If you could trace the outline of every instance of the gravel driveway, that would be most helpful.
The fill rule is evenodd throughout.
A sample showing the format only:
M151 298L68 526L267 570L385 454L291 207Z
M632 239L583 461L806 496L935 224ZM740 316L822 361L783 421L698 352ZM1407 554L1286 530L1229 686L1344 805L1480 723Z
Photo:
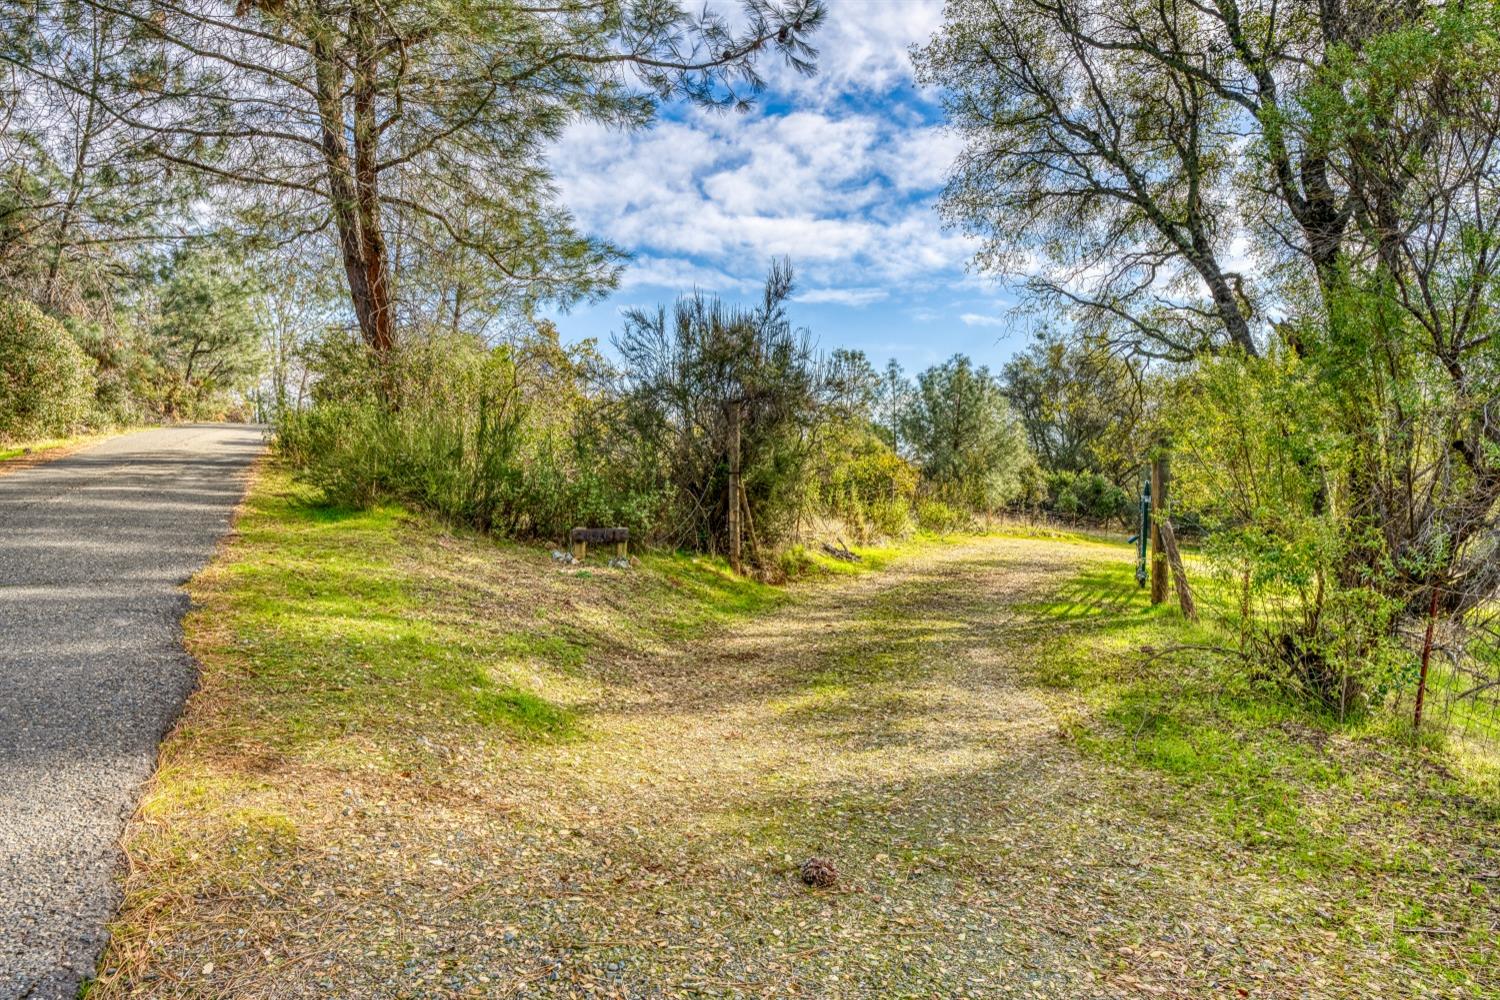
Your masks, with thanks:
M188 604L181 586L210 556L244 490L246 469L263 448L263 430L248 425L190 425L123 435L65 458L0 477L0 999L75 997L80 981L91 973L117 899L113 875L119 858L116 840L153 765L159 740L177 716L195 681L195 667L180 644L180 619Z

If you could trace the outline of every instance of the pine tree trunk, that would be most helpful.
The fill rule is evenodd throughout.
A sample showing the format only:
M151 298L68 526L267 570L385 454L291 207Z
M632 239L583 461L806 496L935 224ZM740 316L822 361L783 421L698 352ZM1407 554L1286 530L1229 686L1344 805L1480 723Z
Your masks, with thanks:
M365 12L356 4L351 16L351 37L355 47L355 156L352 160L347 145L343 96L345 73L335 34L328 32L314 41L313 51L321 128L321 144L335 223L352 306L365 344L379 355L387 353L395 344L394 319L389 287L387 251L379 220L373 97L376 43Z

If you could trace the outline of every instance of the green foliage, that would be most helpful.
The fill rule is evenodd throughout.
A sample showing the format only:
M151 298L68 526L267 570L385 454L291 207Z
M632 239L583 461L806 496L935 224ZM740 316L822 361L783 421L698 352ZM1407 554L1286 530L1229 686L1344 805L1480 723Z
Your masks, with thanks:
M865 523L870 528L866 538L897 540L906 539L914 530L916 526L911 503L905 500L886 498L874 500L865 507Z
M1093 473L1120 487L1130 482L1141 465L1150 441L1148 426L1150 398L1139 366L1115 354L1107 345L1071 340L1046 334L1004 365L1002 378L1005 394L1024 430L1030 450L1046 473ZM1114 516L1114 510L1093 516ZM1048 489L1054 499L1058 489Z
M1382 556L1384 540L1361 530L1347 515L1350 499L1344 488L1356 451L1351 436L1337 432L1336 401L1327 388L1328 372L1286 350L1262 359L1228 356L1204 362L1182 383L1173 421L1175 505L1200 513L1209 532L1203 549L1226 586L1237 593L1232 624L1243 645L1274 670L1279 682L1344 715L1377 703L1396 680L1406 659L1391 629L1402 603L1391 596L1394 567ZM1364 568L1351 572L1351 558L1358 556Z
M984 366L975 367L969 358L959 355L918 375L916 391L902 418L903 434L916 455L925 481L940 500L976 511L993 512L1015 497L1020 487L1019 476L1028 458L1023 436L998 382Z
M917 496L918 472L889 446L872 424L836 420L821 432L812 464L816 495L814 504L819 513L843 522L861 545L878 538L901 539L913 531L912 506Z
M75 340L94 363L96 380L94 403L95 418L100 424L118 426L139 424L161 415L164 396L171 380L159 367L149 336L142 333L133 321L135 317L120 317L112 328L87 319L70 319L66 323Z
M923 499L918 502L916 508L916 521L921 530L935 534L947 534L967 529L972 524L973 518L966 512L939 500L931 499Z
M303 355L314 376L310 409L287 409L279 422L279 449L332 502L366 508L388 497L506 537L560 539L575 525L624 525L647 543L708 553L726 552L731 432L738 408L744 548L762 573L778 578L787 569L780 558L808 529L833 530L858 544L908 537L918 526L945 534L969 527L976 509L991 510L1010 494L1025 451L992 377L961 359L923 374L926 408L907 419L913 428L944 428L961 439L947 452L935 431L925 505L917 505L924 475L890 445L878 420L891 387L857 351L820 359L806 332L792 329L784 308L792 288L790 271L777 264L758 307L743 310L697 294L654 313L632 312L618 341L620 366L609 363L591 342L565 347L550 322L493 350L469 335L435 331L380 356L349 332L326 335L309 343ZM1097 509L1109 488L1095 485L1087 501Z
M760 303L752 309L737 308L698 293L679 300L671 310L631 310L615 346L621 356L626 385L622 402L625 429L636 437L637 454L653 459L669 501L667 543L708 551L726 551L726 520L731 504L746 508L749 547L757 560L766 564L790 537L808 501L814 438L843 385L835 370L818 359L807 331L793 329L785 309L794 287L790 266L778 261L772 265ZM737 424L744 498L730 496L729 452Z
M1350 457L1350 440L1338 431L1332 400L1323 392L1317 367L1286 350L1263 360L1230 355L1204 362L1179 385L1171 422L1175 465L1174 502L1212 518L1217 528L1259 531L1285 540L1286 561L1307 564L1325 532L1310 519L1327 482L1337 482Z
M1097 520L1114 520L1126 517L1133 509L1131 498L1120 488L1099 473L1086 471L1057 471L1045 477L1045 507L1054 512Z
M160 369L169 376L162 401L166 415L177 417L212 416L223 412L231 392L246 390L262 365L259 321L254 308L261 286L248 267L226 250L193 248L175 253L162 270L159 307L152 326L153 347Z
M1405 620L1426 614L1431 597L1457 633L1500 596L1500 355L1496 327L1500 298L1500 163L1493 154L1500 132L1500 6L1493 3L1286 4L1272 14L1235 3L1124 2L1115 16L1094 18L1090 4L954 0L934 41L915 55L922 78L945 89L951 121L967 142L942 200L945 214L980 240L979 266L1023 281L1033 304L1066 311L1082 344L1130 349L1140 361L1181 365L1183 398L1171 450L1186 450L1174 506L1204 516L1212 564L1238 582L1240 641L1288 682L1343 712L1373 702L1412 665L1396 640ZM1109 392L1069 413L1069 351L1054 344L1012 363L1014 396L1044 469L1104 469L1076 456ZM1255 258L1254 274L1238 273L1233 257Z
M64 434L84 423L90 415L94 388L93 364L61 324L41 312L37 307L22 301L0 299L0 439L30 439Z
M311 409L286 411L278 427L279 449L331 502L364 508L390 497L476 528L516 537L559 538L577 524L619 524L642 531L655 520L657 497L641 489L597 451L598 438L565 396L577 371L552 369L536 384L518 363L518 351L511 347L488 348L467 335L442 335L404 347L396 358L377 359L356 339L340 334L322 341L313 353L317 363L334 365L318 384ZM570 415L571 423L560 421L558 413Z

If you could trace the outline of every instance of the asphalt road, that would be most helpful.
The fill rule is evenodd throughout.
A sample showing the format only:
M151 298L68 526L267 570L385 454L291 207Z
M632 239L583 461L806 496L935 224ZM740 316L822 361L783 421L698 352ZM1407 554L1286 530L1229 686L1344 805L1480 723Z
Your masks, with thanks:
M246 469L263 447L263 430L247 425L191 425L129 434L46 464L0 476L0 998L73 998L105 943L105 923L118 903L114 876L121 859L116 844L142 784L152 773L157 747L195 683L195 665L181 647L180 621L189 601L180 586L209 559L244 491Z

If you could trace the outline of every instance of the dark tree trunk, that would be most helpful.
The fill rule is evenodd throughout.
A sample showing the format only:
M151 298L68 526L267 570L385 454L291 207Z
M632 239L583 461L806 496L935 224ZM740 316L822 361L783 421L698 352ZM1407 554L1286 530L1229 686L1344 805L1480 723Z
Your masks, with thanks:
M354 120L356 212L359 223L361 255L360 263L368 298L366 308L368 321L361 319L361 327L367 342L377 353L386 354L395 344L394 317L391 299L388 251L381 223L377 162L378 129L375 102L378 66L377 39L370 11L357 3L352 13L351 34L355 49Z
M385 355L395 344L394 316L391 303L387 249L380 226L374 110L375 38L357 4L351 16L351 34L355 49L355 157L351 160L346 140L346 124L342 94L345 78L341 54L331 31L315 41L314 48L322 146L332 209L352 304L364 343L379 355Z

